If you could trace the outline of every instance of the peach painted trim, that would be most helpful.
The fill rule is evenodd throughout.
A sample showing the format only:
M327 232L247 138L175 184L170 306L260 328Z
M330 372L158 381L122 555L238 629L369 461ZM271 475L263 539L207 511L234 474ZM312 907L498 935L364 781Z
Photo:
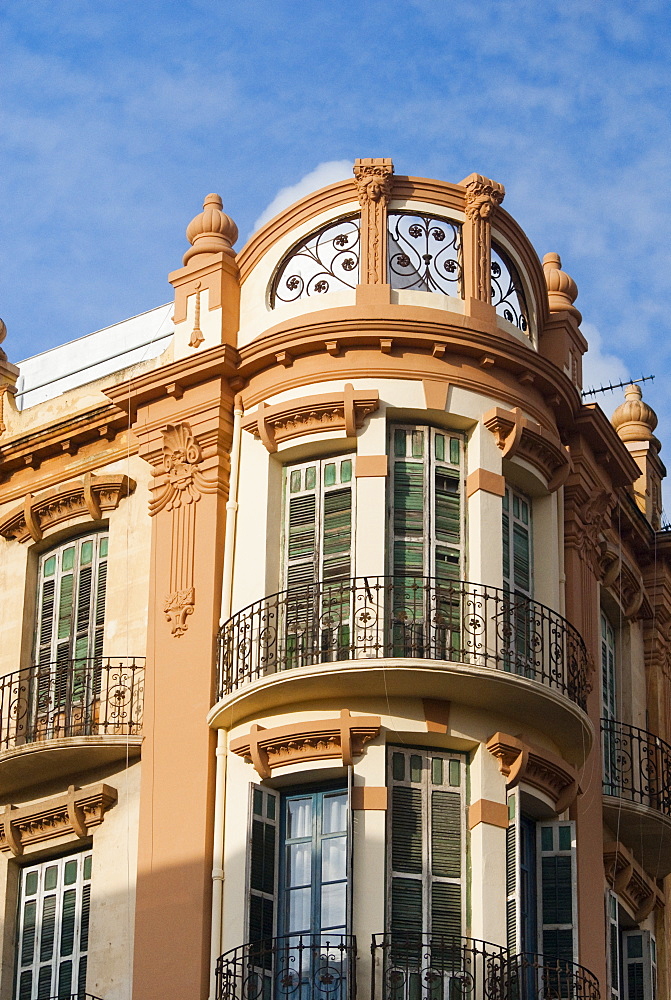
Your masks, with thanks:
M25 847L69 834L81 840L89 837L95 828L101 824L105 813L117 800L117 790L107 784L101 783L76 790L74 786L69 786L67 793L56 797L47 798L19 808L7 804L0 816L0 851L11 852L16 856L23 855Z
M369 478L378 477L383 478L388 475L388 459L387 455L364 455L357 456L355 464L355 478Z
M111 475L95 476L87 473L83 479L65 483L37 496L27 495L23 504L11 511L0 520L0 535L9 540L24 542L28 540L39 541L47 529L86 515L93 521L99 520L110 511L117 508L121 499L134 491L136 485L133 480L123 475Z
M242 427L262 441L269 453L276 452L278 444L296 437L331 430L343 431L347 437L354 437L363 424L366 417L377 410L379 406L378 390L354 390L352 383L347 383L342 394L334 393L304 397L269 406L261 402L256 412L242 419Z
M506 779L506 787L510 790L522 782L538 790L550 798L557 814L564 812L574 802L579 790L576 770L558 756L544 749L504 733L497 732L488 741L486 745L489 752L499 761L499 769Z
M485 469L480 468L473 471L466 479L466 496L469 498L478 491L483 491L499 497L503 497L505 493L505 480L503 476Z
M636 861L628 850L620 842L608 842L603 846L603 858L607 881L617 895L627 904L636 922L641 922L650 914L656 905L663 908L665 904L665 898L653 881Z
M439 733L444 734L448 732L449 728L450 711L451 703L445 700L424 698L423 701L423 709L428 732Z
M351 793L351 808L354 810L374 810L383 811L388 809L388 789L385 787L361 786L353 786Z
M446 410L448 392L450 387L450 382L426 379L422 379L422 383L424 394L426 408L442 411Z
M481 799L470 805L468 812L468 827L470 831L478 825L482 823L503 829L507 829L509 824L508 807L506 803L500 803L485 799Z
M273 767L321 759L342 758L343 765L352 765L354 756L362 755L364 745L378 735L380 730L380 718L371 716L351 716L349 710L343 708L338 719L308 721L269 729L253 724L248 735L231 740L230 747L232 752L251 761L261 778L269 778Z

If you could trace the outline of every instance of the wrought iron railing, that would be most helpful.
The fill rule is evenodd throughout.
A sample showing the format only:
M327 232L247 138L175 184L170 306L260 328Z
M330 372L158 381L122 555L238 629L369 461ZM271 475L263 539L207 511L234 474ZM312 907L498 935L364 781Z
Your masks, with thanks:
M216 962L216 1000L355 1000L356 994L355 970L356 954L356 940L354 936L324 932L320 934L302 933L245 944L222 955Z
M505 948L478 940L444 935L425 935L392 933L374 935L372 939L371 1000L450 1000L460 998L471 1000L503 1000L504 994L496 991L501 979L494 978L504 966L507 954Z
M305 585L271 595L244 608L222 626L219 633L219 698L260 677L291 668L345 660L377 658L420 658L453 662L505 671L533 680L567 697L585 710L588 690L588 653L579 632L566 620L546 606L495 587L459 581L446 582L424 577L362 577Z
M510 956L504 947L472 939L439 935L398 934L393 933L373 935L371 949L373 958L372 967L371 1000L456 1000L461 997L470 1000L601 1000L598 980L590 971L574 963L535 954L521 954Z
M671 817L671 746L659 737L645 730L613 720L601 719L603 762L603 793L647 806Z
M0 752L26 744L68 737L107 735L135 735L142 731L144 680L144 658L130 657L94 657L73 659L35 665L0 677Z

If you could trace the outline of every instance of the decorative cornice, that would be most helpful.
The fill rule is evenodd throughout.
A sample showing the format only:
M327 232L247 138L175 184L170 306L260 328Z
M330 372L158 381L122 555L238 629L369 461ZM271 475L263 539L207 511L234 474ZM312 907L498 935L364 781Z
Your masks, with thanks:
M11 511L0 520L0 535L7 539L21 542L41 540L45 531L59 524L69 522L84 515L95 521L99 521L118 506L121 499L134 491L136 483L126 475L110 475L96 476L87 473L82 480L70 481L35 496L28 494L23 504Z
M545 479L551 492L556 491L567 479L571 469L570 456L557 437L552 436L538 424L524 417L518 407L508 411L496 406L483 415L483 423L495 435L497 446L501 449L504 458L518 457L525 460L538 470Z
M544 793L554 804L555 813L559 814L569 807L578 793L577 773L573 767L556 755L544 749L504 733L497 732L488 741L486 745L489 752L499 761L499 769L506 779L506 785L509 790L522 782Z
M665 897L654 882L637 862L626 848L620 842L608 842L603 846L603 859L607 881L629 908L636 922L640 923L651 913L655 906L663 908L665 904Z
M366 417L379 408L379 395L377 390L354 390L352 384L347 383L342 394L334 393L305 397L268 406L261 402L256 412L243 419L242 427L262 441L269 452L276 452L279 443L297 437L330 430L343 431L347 437L355 437L357 429L362 427Z
M352 765L354 757L362 755L364 745L377 736L380 730L380 718L373 716L351 716L349 710L343 708L339 718L303 722L271 729L266 729L256 724L252 725L248 736L238 737L230 742L230 751L252 762L257 773L263 778L269 778L273 768L291 764L323 759L341 758L343 765Z
M78 789L70 785L66 794L40 800L30 805L18 808L8 804L0 814L0 851L11 852L16 856L21 856L26 848L57 837L72 835L79 839L89 838L96 827L102 823L105 813L117 800L117 790L103 782Z

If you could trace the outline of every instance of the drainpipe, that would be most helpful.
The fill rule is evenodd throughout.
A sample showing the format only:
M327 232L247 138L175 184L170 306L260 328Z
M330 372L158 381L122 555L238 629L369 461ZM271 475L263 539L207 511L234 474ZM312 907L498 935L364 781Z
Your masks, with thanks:
M215 788L212 877L212 903L210 969L210 1000L214 1000L216 991L215 968L216 962L222 951L224 864L225 779L226 773L226 731L218 728L215 764ZM226 516L221 618L224 623L231 615L235 539L238 507L238 488L243 412L241 395L237 394L234 399L234 414L229 484L229 498L226 505Z

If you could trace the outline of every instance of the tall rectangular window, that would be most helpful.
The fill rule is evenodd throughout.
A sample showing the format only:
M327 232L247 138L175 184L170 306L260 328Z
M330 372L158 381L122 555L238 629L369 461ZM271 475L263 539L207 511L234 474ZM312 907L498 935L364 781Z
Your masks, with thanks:
M502 506L503 575L504 587L508 592L529 598L533 597L532 576L531 524L531 504L529 499L522 494L506 485Z
M16 1000L41 1000L52 997L68 997L85 992L88 949L92 856L89 851L25 867L21 874L19 923L18 930Z
M397 578L419 576L436 578L437 582L459 580L463 574L463 438L459 435L428 426L395 426L392 431L390 490L391 523L390 540L390 573Z
M388 753L388 783L390 790L390 808L388 812L387 887L387 926L392 935L393 947L397 953L407 947L416 948L420 935L461 937L464 925L466 872L465 843L465 798L466 764L462 755L438 751L390 747Z
M601 624L601 677L603 730L602 735L603 757L603 773L604 793L609 794L617 794L619 784L617 734L616 641L615 631L603 611L600 618Z

